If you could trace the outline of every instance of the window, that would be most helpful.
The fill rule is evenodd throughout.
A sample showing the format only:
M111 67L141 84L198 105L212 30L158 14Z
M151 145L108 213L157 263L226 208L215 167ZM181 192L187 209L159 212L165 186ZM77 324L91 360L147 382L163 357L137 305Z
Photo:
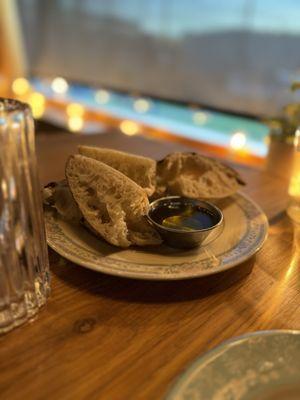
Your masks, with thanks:
M165 98L187 101L233 111L260 115L273 113L289 100L289 85L300 73L300 54L298 47L300 32L300 5L298 0L287 0L283 2L268 0L150 0L84 0L53 0L49 1L31 0L18 0L31 74L39 76L61 75L78 82L94 83L117 89L148 94Z

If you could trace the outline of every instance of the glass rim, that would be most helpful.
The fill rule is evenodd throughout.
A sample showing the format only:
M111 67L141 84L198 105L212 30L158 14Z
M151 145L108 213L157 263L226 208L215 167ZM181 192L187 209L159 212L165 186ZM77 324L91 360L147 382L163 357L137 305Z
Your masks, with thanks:
M27 112L31 113L31 109L29 105L28 104L15 99L9 98L0 97L0 112L3 111L6 113L25 112Z

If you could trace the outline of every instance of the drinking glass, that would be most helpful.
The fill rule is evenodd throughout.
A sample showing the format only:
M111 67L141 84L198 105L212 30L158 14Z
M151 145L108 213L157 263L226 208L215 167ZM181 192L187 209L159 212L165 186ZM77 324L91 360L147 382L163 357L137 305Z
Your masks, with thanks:
M42 202L35 154L34 131L34 124L29 106L18 101L0 98L0 333L6 332L28 320L32 319L40 307L45 303L50 291L49 265L42 211Z

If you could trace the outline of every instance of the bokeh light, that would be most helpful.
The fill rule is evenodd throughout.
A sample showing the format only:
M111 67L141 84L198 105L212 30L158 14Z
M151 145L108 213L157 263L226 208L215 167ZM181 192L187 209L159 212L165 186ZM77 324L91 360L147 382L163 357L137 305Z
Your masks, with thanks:
M235 150L239 150L243 149L246 143L246 137L245 133L241 132L237 132L233 134L230 140L230 144L231 148Z
M38 92L32 92L28 97L27 101L29 104L32 110L33 117L36 118L40 118L44 114L45 108L45 96L42 94Z
M135 99L133 106L134 110L139 113L146 113L150 108L150 102L148 100L141 98L136 100Z
M129 136L131 136L136 135L139 131L139 125L133 121L127 120L125 120L120 123L120 130L125 134Z
M208 114L206 112L200 111L198 111L193 114L193 122L198 125L202 125L206 123L208 119Z
M54 78L51 84L52 91L58 94L65 94L68 90L69 86L67 82L64 78L59 77L55 77L57 78Z
M74 132L78 132L82 130L84 123L84 121L82 117L78 116L72 116L68 118L68 127L70 131Z
M66 112L69 117L76 116L82 117L84 114L85 110L83 106L81 104L77 103L71 103L67 106L66 111Z
M110 93L108 91L101 89L96 92L95 97L96 102L100 104L104 104L108 102L110 99Z
M20 77L20 78L15 79L12 84L12 90L14 94L20 96L24 95L30 90L30 86L29 81L25 78Z

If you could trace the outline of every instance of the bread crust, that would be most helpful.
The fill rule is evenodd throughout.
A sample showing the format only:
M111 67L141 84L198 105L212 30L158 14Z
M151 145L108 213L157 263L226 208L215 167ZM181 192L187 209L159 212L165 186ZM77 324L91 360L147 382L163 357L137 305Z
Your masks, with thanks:
M148 213L149 202L145 191L130 179L120 172L101 162L81 155L73 155L68 160L66 166L66 178L75 201L89 228L110 243L116 246L123 247L127 247L131 245L155 245L161 243L161 239L157 233L150 225L144 217Z
M234 194L244 182L236 171L224 164L214 159L203 156L197 153L188 152L184 153L177 152L168 155L162 160L157 163L157 181L156 196L161 196L166 194L179 195L194 198L212 199L229 197Z
M111 149L97 147L85 146L80 145L78 149L79 154L102 162L117 170L125 175L144 189L149 197L155 192L156 176L156 163L153 159L124 152Z

